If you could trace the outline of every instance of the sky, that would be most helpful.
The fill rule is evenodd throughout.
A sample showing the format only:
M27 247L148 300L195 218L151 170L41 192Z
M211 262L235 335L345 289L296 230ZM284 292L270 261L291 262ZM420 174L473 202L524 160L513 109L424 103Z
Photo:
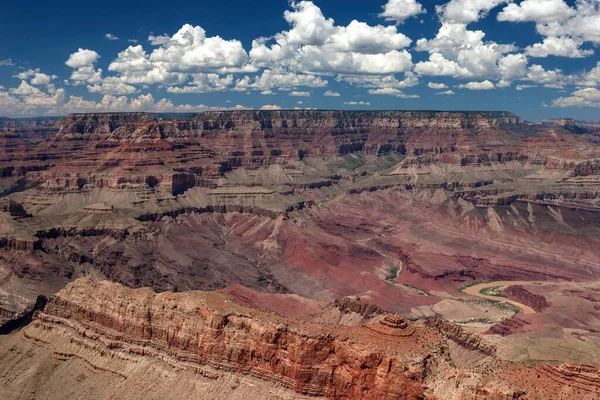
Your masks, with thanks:
M496 110L511 111L532 121L556 117L600 120L600 55L600 0L367 0L324 0L302 1L270 0L171 1L107 0L100 2L1 0L0 13L0 116L18 117L68 114L74 112L142 111L157 112L190 112L214 109L321 109Z

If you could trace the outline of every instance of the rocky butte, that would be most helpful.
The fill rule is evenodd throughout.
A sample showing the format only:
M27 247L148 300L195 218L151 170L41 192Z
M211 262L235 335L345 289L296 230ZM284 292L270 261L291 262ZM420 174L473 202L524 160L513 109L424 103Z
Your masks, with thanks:
M600 361L600 138L596 122L555 119L534 125L508 112L366 111L213 111L194 114L74 114L63 118L0 120L0 328L0 398L45 397L168 398L198 396L199 387L206 398L290 397L363 398L597 398ZM466 285L490 282L477 296L462 292Z

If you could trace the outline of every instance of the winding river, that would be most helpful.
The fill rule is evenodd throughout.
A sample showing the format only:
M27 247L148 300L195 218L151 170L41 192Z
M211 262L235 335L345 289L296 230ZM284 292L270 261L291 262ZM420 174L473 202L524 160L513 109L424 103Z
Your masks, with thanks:
M530 307L526 305L504 297L488 295L481 293L482 290L490 288L498 287L502 287L514 285L524 285L536 283L537 282L519 281L495 281L497 282L480 283L463 289L462 292L477 297L506 303L511 304L515 306L520 308L524 314L534 314L537 312Z

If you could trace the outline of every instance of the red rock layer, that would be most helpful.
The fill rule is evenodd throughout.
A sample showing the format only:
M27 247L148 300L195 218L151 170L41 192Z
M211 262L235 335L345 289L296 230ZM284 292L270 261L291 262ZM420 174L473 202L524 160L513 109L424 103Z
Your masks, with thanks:
M514 300L523 304L527 305L535 310L535 311L540 312L551 305L543 295L539 295L532 293L520 285L514 285L506 288L503 291L508 297Z
M304 394L343 399L355 398L372 399L423 399L425 390L422 382L423 360L416 348L434 345L440 338L426 329L411 327L411 337L404 339L360 328L338 330L292 320L240 306L221 294L196 292L176 294L169 293L157 294L147 289L133 290L108 282L95 282L90 279L82 279L71 284L49 301L45 311L37 316L43 322L68 326L83 336L103 341L110 349L121 348L131 352L149 356L170 357L181 362L212 366L217 368L245 373L276 382Z

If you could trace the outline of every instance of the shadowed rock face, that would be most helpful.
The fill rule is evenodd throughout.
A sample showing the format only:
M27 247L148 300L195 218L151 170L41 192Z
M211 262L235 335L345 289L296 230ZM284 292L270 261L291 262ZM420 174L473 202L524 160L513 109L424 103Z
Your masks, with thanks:
M600 142L587 123L585 132L575 132L570 126L579 122L533 125L508 112L453 112L238 111L175 115L145 114L74 114L60 120L0 121L0 324L27 314L41 294L51 296L79 277L91 276L111 280L132 288L148 287L160 292L225 291L247 305L285 315L348 326L370 324L369 333L412 336L411 320L438 315L463 315L466 302L447 300L465 296L457 289L475 281L591 282L600 279ZM554 335L588 335L579 342L594 343L600 331L593 313L598 311L586 296L557 298L544 294L549 306L540 308L541 316L489 319L484 315L452 319L465 324L482 323L493 332L513 340L519 334L534 334L546 326L564 324L573 301L585 302L586 315ZM478 341L442 320L434 329L446 332L453 342L473 344L465 352L480 352ZM399 320L385 319L383 312L397 313Z

